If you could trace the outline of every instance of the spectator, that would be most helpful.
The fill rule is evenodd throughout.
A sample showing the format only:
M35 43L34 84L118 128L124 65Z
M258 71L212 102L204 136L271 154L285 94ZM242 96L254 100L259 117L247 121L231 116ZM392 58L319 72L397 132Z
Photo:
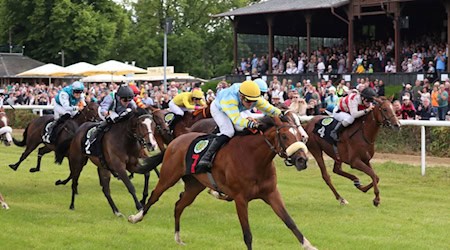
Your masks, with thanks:
M439 49L438 53L434 59L436 62L436 71L439 73L441 73L445 71L445 66L446 56L441 49L440 51Z
M281 97L278 95L272 95L272 105L282 110L286 110L287 108L285 104L281 101Z
M440 84L439 88L438 97L438 116L439 120L445 120L448 109L448 94L446 90L445 91L445 86L444 84Z
M417 108L416 118L420 120L430 120L431 117L435 117L437 115L432 112L432 108L430 104L430 100L427 98L423 100L422 104L419 105L418 110Z
M405 119L410 120L415 119L416 111L416 110L408 95L406 95L402 97L402 99L403 103L401 108L402 118L403 119Z
M152 98L150 98L149 93L150 92L147 91L143 92L143 95L142 102L145 106L146 104L146 107L149 107L154 105L154 102Z
M302 116L306 115L307 107L306 101L302 98L301 98L297 95L296 94L293 98L293 99L290 106L289 105L289 110L297 114Z
M398 119L402 119L402 106L399 100L395 100L393 103L393 107L395 114Z

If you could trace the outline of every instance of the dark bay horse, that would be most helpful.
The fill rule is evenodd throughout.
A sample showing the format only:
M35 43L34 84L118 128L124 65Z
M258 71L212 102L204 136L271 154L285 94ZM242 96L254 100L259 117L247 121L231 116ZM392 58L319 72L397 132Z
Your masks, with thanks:
M248 202L254 199L261 199L271 206L274 211L283 221L306 249L315 249L298 229L295 223L287 212L277 186L276 169L272 161L277 154L288 160L300 170L306 169L306 147L302 142L296 126L292 125L288 122L277 117L272 118L266 117L261 122L260 133L253 135L242 136L236 135L218 152L213 163L212 175L220 189L234 200L244 236L244 241L249 250L252 246L252 236L248 219ZM191 141L204 133L188 133L175 138L169 145L166 151L162 152L164 156L160 178L143 211L129 217L129 222L136 223L141 221L152 205L157 202L162 194L182 178L185 184L185 188L175 206L175 239L177 243L183 244L180 235L180 218L184 209L192 203L199 193L203 191L206 187L213 188L206 173L190 175L186 175L186 167L185 156ZM151 158L142 166L147 171L155 167Z
M9 120L5 112L4 111L3 107L0 107L0 144L2 141L5 145L6 146L10 146L12 141L12 129L9 125L8 127L9 121Z
M56 145L44 143L41 136L45 133L45 128L49 121L53 121L53 115L46 115L35 119L28 124L23 134L23 140L19 141L13 138L14 144L21 147L26 146L25 150L22 154L18 162L9 165L13 170L17 170L22 161L26 159L30 153L36 149L42 142L45 145L38 149L37 167L30 169L30 172L35 172L40 171L41 160L44 155L56 149L62 150L62 148L57 146L58 144L74 136L76 129L82 124L89 121L95 121L99 119L98 114L98 104L94 102L88 102L85 108L71 119L67 120L60 128L56 133L60 133L56 141ZM66 155L67 151L59 153Z
M111 197L110 192L110 183L111 173L121 179L134 199L137 210L142 210L144 202L148 195L148 177L146 180L142 202L137 199L135 188L128 177L127 171L132 173L136 172L149 175L149 173L138 172L137 165L142 147L146 147L150 150L157 145L152 145L152 131L150 125L151 116L145 111L140 110L131 113L123 119L112 125L108 132L105 133L102 142L102 147L104 158L103 160L96 156L86 155L83 149L83 140L88 130L92 127L93 123L86 123L80 126L70 144L69 151L69 156L70 176L64 181L59 180L56 184L65 184L72 179L72 196L70 209L74 209L75 195L77 194L78 180L82 170L89 158L97 167L98 173L103 192L109 203L115 215L122 216Z
M353 181L355 186L361 191L366 192L373 187L375 195L373 202L374 206L378 206L380 202L379 190L378 185L379 179L371 165L370 161L374 154L375 141L380 127L382 125L397 129L400 129L400 124L396 116L392 106L391 101L384 97L374 98L376 103L373 111L362 117L355 120L355 122L341 133L340 140L337 145L338 155L337 157L332 145L313 132L316 123L320 121L323 116L315 116L306 126L306 130L309 136L307 145L309 150L316 160L321 171L322 177L341 204L349 203L337 192L332 183L324 162L323 151L334 160L333 172L349 179ZM371 177L372 182L365 186L361 185L359 179L355 176L342 170L342 162L346 163L352 168L359 170Z

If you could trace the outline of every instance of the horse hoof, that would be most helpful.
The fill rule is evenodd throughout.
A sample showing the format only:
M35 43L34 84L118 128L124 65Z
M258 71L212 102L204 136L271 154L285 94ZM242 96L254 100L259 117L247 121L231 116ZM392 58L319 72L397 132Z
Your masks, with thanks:
M380 203L381 202L377 200L373 200L373 205L376 207L378 207Z
M125 217L123 214L118 211L114 213L117 217Z
M346 199L342 198L339 199L340 205L346 205L350 203L346 200Z
M176 243L180 244L178 245L184 245L182 246L186 245L181 239L179 231L178 230L175 234L175 239Z
M141 221L142 221L143 217L143 210L141 210L135 215L131 215L128 217L128 221L133 224L135 224Z
M62 185L63 184L61 180L57 180L55 183L55 185Z
M68 208L71 210L75 210L74 206L72 205Z
M36 168L31 168L29 171L33 173L36 172L38 172L40 170Z
M15 171L17 170L18 166L17 166L14 164L10 164L9 167Z

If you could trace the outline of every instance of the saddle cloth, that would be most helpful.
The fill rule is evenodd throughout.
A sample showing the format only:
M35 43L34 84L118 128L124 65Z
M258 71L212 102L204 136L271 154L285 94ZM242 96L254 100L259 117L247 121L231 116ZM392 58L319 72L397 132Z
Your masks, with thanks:
M44 128L44 129L43 133L41 137L44 143L51 143L50 141L51 135L52 133L57 131L57 129L58 128L54 127L50 130L50 129L56 121L52 120L51 120L49 121L48 121Z
M96 133L97 127L99 123L95 124L94 124L90 127L88 129L82 141L81 142L81 146L84 150L84 154L94 156L100 157L102 153L102 149L101 144L104 133Z
M198 167L197 165L199 161L203 156L209 147L212 140L218 135L213 134L204 135L200 136L193 140L193 141L190 145L186 154L186 175L211 172L211 169L207 167ZM213 155L212 160L215 159Z
M325 117L315 124L315 126L313 132L329 143L331 144L335 144L335 143L334 139L330 136L331 131L334 129L338 122L337 120L336 120L332 117Z

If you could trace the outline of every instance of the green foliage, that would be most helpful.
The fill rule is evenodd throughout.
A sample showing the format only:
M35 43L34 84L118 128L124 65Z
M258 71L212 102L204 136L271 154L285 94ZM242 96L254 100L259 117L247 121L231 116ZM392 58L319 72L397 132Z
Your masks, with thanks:
M33 113L29 111L31 110L11 110L9 109L5 111L9 120L9 124L12 128L17 129L26 128L27 125L34 119L38 117L39 116Z
M213 80L208 82L207 82L202 85L201 86L202 91L206 93L208 89L214 90L213 91L215 94L217 85L220 81L221 80Z
M421 127L417 126L403 126L400 131L396 131L388 129L381 129L376 142L376 152L404 154L418 154L421 150ZM426 150L429 155L440 157L450 157L450 152L448 151L450 139L450 128L446 127L426 127Z

